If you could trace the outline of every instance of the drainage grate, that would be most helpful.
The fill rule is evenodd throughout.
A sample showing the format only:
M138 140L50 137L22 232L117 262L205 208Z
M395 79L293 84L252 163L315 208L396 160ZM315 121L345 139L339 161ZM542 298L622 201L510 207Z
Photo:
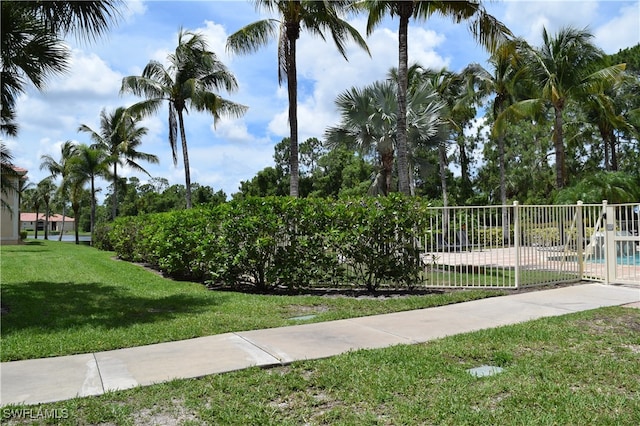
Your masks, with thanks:
M289 318L289 320L298 321L302 321L312 319L316 317L318 315L303 315L305 316L300 316Z
M476 377L481 377L490 376L501 373L504 369L500 367L494 366L484 365L479 367L466 370L468 373Z

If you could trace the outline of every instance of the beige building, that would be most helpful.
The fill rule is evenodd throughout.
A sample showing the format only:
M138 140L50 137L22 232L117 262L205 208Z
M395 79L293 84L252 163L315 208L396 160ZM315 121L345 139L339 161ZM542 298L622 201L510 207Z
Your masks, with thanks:
M48 219L48 232L71 232L75 230L74 222L74 218L57 214L51 214ZM36 230L36 225L39 232L44 230L46 223L46 218L44 213L39 213L36 222L36 213L20 213L20 220L21 224L19 229L24 230Z
M18 244L20 241L20 227L19 223L20 219L19 206L19 193L15 190L10 189L1 195L2 199L2 205L0 208L0 244ZM27 172L27 170L15 167L13 168L19 175L22 180ZM17 177L5 177L12 181L14 187L18 186Z

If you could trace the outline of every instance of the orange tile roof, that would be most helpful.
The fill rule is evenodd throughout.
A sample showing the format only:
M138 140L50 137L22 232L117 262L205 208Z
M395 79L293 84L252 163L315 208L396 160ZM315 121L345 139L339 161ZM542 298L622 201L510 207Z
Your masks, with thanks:
M25 222L36 222L36 213L20 213L20 221ZM53 214L49 216L49 222L63 222L63 216L58 214ZM74 218L66 216L64 218L64 222L73 222ZM38 216L38 220L44 221L45 217L44 213L40 213Z

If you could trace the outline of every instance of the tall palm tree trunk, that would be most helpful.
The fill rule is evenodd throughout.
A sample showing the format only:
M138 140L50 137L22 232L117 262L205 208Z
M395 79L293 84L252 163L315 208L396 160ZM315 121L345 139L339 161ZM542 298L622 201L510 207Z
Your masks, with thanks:
M91 201L90 224L90 228L91 240L90 244L93 245L94 239L95 215L96 217L96 208L95 185L95 180L93 176L91 176Z
M447 157L446 148L444 143L440 143L438 148L439 158L439 164L441 183L442 188L443 206L442 230L444 238L448 237L449 231L449 220L448 197L448 193L446 175L446 169Z
M392 150L390 150L381 155L382 166L384 175L384 195L388 196L391 190L391 186L393 171L394 154Z
M556 161L556 189L563 189L566 183L565 170L565 154L563 136L563 127L562 108L558 106L554 107L555 113L555 119L553 137Z
M447 166L447 157L446 148L444 143L440 143L438 148L439 152L439 165L441 182L443 198L443 203L446 208L448 205L448 194L446 174Z
M186 200L186 208L189 209L192 207L191 186L190 170L190 166L188 154L188 150L186 137L186 133L184 127L183 113L181 108L177 108L178 120L180 130L181 142L182 144L183 160L185 171Z
M299 197L299 175L298 142L297 94L297 77L296 54L296 41L299 36L300 29L298 24L287 24L287 37L288 41L287 45L286 58L289 107L290 143L290 197Z
M62 237L64 233L65 224L66 208L66 203L63 202L62 217L62 223L58 239L59 242L62 241Z
M413 2L399 2L398 6L400 19L398 40L399 44L398 83L398 102L397 125L397 154L398 176L399 191L404 194L410 195L411 191L409 181L408 158L407 126L406 119L407 103L408 69L408 32L409 20L413 11Z
M115 220L117 213L117 207L118 203L117 196L117 186L118 181L117 174L117 159L115 163L114 161L113 179L113 183L114 187L113 191L112 212L112 220Z
M49 225L49 215L50 217L49 207L48 203L46 204L45 205L45 222L44 235L44 239L47 240L49 239L48 231Z
M505 139L504 132L498 136L498 145L500 180L500 200L502 208L502 236L503 242L508 241L509 233L509 223L506 192L505 147Z
M74 223L75 243L77 245L79 245L79 217L80 205L72 202L72 209L74 213Z
M614 132L613 129L609 129L608 135L608 139L610 147L611 169L613 171L618 171L618 163L616 145L616 137Z
M37 239L38 237L38 231L39 213L39 207L40 206L36 205L36 212L35 229L34 238Z

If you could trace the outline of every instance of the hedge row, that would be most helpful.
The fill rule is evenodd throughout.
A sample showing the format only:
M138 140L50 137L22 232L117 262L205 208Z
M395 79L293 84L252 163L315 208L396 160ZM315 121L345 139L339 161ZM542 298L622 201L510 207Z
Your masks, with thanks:
M172 277L232 286L251 284L263 291L279 285L293 289L320 286L355 286L374 290L382 286L411 287L419 283L421 270L420 253L415 240L416 230L424 228L428 220L429 210L415 199L392 196L384 198L367 198L356 201L329 201L321 199L255 198L223 204L211 209L194 209L118 219L96 233L96 247L114 251L123 260L147 263Z

